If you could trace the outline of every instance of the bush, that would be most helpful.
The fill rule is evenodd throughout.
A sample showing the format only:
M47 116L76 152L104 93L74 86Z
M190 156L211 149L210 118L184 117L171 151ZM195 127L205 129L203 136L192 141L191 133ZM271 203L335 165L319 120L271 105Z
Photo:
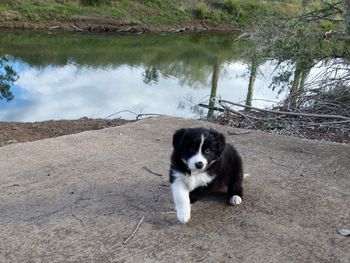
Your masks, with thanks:
M204 20L208 18L209 18L210 14L210 12L207 7L205 3L200 3L198 6L193 9L193 13L196 18Z
M82 1L84 5L96 6L106 3L110 2L110 0L84 0Z
M237 14L239 10L239 6L237 1L233 0L225 0L223 4L223 9L227 12L232 15L236 15Z

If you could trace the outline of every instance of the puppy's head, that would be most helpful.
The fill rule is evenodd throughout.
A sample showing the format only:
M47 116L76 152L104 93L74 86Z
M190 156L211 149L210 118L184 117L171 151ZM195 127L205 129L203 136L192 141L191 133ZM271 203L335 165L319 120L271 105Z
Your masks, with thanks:
M202 128L188 128L184 129L177 130L173 136L173 142L174 152L187 166L189 170L194 171L204 171L219 158L225 146L225 140L224 136L220 133L212 129Z

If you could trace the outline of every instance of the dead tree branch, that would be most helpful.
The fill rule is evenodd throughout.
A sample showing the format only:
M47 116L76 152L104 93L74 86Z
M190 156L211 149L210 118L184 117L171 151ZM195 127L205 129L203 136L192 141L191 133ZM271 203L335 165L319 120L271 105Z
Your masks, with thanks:
M346 116L327 114L319 114L305 113L289 112L281 111L266 109L257 108L252 106L249 106L233 102L225 100L221 100L220 98L219 103L221 106L221 103L227 103L232 105L241 107L255 110L259 111L272 113L279 114L283 114L293 116L311 117L322 118L327 118L340 119L348 121L350 121L350 118L346 117Z

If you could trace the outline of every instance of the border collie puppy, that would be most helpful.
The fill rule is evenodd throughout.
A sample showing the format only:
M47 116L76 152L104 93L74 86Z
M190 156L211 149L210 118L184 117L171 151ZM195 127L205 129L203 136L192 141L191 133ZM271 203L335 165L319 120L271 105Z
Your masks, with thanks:
M243 186L242 188L243 175L243 171L241 158L233 146L225 143L225 139L222 134L212 129L202 128L187 128L178 130L174 133L172 143L174 148L171 157L170 178L171 188L176 210L178 220L182 223L186 223L190 220L191 208L190 203L195 202L200 195L227 187L227 202L232 205L237 205L242 202Z

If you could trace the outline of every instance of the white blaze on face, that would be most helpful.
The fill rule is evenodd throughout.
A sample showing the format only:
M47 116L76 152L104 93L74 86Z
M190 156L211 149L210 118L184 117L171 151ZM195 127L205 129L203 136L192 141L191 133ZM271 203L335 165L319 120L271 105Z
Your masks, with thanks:
M190 170L203 170L205 169L208 163L207 159L205 157L202 153L202 147L204 143L205 139L204 135L202 133L201 138L201 142L198 149L197 153L187 160L187 166L188 166ZM200 169L199 169L196 167L196 163L198 163L201 162L203 163L203 167Z

